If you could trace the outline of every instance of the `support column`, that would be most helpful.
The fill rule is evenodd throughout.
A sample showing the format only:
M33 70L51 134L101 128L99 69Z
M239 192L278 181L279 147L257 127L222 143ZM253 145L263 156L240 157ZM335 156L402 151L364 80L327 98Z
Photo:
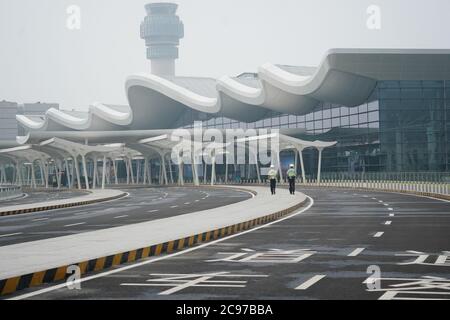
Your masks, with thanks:
M148 168L148 157L145 157L144 164L143 181L143 185L146 185L147 184L147 180L148 176L147 178Z
M281 155L280 157L281 152L278 152L277 155L277 161L279 168L280 182L283 183L284 181L284 179L282 170L281 159Z
M260 185L262 182L260 170L258 159L258 155L257 154L253 155L255 156L256 167L258 182Z
M106 155L104 155L103 160L102 177L102 189L105 189L106 179L106 168L107 162Z
M303 154L303 150L305 149L299 149L298 151L299 153L301 166L302 176L303 183L306 184L306 176L304 163Z
M161 154L162 164L162 168L163 182L166 186L167 185L169 184L168 179L166 166L165 155Z
M77 180L78 189L82 190L81 181L80 172L78 160L78 156L74 156L73 158L74 160L73 164L75 168Z
M32 188L36 188L37 187L36 182L35 174L34 161L31 165L31 170Z
M129 166L131 181L131 182L134 186L135 182L133 168L132 162L132 158L130 157L128 158Z
M94 161L93 172L93 184L92 188L95 189L96 189L97 181L97 174L98 164L98 160L97 156L94 156L93 161Z
M66 176L68 188L71 188L71 180L67 158L65 160L64 158L64 163L66 172Z
M115 184L118 185L118 178L117 167L116 160L112 160L113 164L114 176L115 180Z
M323 150L322 148L318 148L319 153L318 168L317 183L320 184L321 182L321 172L322 168L321 170L322 164L322 154Z
M82 154L82 161L84 177L86 186L86 190L88 190L90 189L89 184L87 169L87 167L86 158L84 154Z
M216 179L216 158L215 154L212 158L212 162L211 177L211 186L214 186Z

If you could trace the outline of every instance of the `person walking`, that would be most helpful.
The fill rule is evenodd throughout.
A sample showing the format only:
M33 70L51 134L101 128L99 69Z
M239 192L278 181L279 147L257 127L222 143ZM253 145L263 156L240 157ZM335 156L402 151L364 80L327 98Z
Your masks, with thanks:
M276 169L275 171L275 167L276 166L272 165L269 170L268 175L270 182L270 187L272 195L274 195L276 194L277 178L278 173Z
M295 195L296 187L296 180L297 174L295 168L296 167L292 164L291 163L290 168L287 172L287 174L289 182L289 187L290 193L291 195Z

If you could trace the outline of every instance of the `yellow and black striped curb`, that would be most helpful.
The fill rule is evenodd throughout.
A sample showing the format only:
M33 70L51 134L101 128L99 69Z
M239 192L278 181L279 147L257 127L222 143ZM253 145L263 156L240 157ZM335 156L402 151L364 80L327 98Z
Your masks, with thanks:
M304 201L292 207L266 216L214 230L180 239L159 244L139 249L72 264L69 266L79 266L82 275L93 272L97 272L127 263L131 263L151 257L154 257L179 251L213 241L249 230L258 226L261 226L280 219L296 211L305 205L309 201L306 198ZM66 281L70 275L66 273L69 265L61 266L60 267L32 273L7 279L0 280L0 295L2 296L14 293L20 290L37 286L48 283Z
M124 197L127 193L123 193L116 196L99 199L95 199L86 201L80 201L71 203L55 205L47 206L43 206L30 208L7 211L0 212L0 216L9 216L36 212L54 210L58 209L69 208L79 206L83 206L98 203L114 200Z

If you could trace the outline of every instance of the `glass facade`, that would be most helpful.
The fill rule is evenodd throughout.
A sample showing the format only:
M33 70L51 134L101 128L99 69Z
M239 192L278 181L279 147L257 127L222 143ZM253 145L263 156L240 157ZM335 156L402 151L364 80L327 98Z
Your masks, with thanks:
M296 116L272 113L266 119L252 123L242 123L222 117L210 118L206 115L194 111L186 113L179 123L180 127L190 128L194 121L202 121L205 128L231 129L236 128L293 128L304 129L304 133L296 136L301 139L310 140L339 141L337 146L325 150L323 156L323 170L325 174L341 173L434 172L450 172L450 81L383 81L378 83L372 94L365 103L357 107L349 107L327 103L322 103L313 113L303 116ZM311 173L311 178L317 170L317 150L305 150L305 164L307 173ZM293 155L288 152L282 155L284 165L292 161Z

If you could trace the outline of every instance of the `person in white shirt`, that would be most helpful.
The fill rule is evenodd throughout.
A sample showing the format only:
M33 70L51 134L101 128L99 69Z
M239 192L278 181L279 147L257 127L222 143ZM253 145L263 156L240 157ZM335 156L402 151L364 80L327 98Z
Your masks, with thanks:
M270 182L270 187L272 195L275 195L276 193L277 179L278 173L276 169L275 171L275 167L276 166L272 165L269 170L268 175Z

